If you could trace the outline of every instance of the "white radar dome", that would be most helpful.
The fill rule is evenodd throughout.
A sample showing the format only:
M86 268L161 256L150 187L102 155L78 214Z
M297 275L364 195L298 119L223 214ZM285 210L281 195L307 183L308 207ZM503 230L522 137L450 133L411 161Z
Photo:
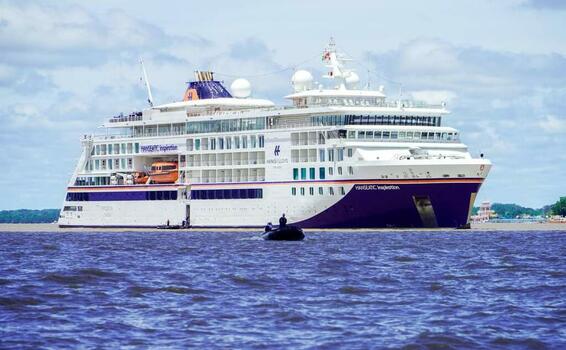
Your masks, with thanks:
M345 80L347 84L351 87L356 87L360 79L357 73L353 72L350 72L350 73L346 79Z
M241 78L240 78L233 81L230 87L233 96L237 98L246 98L250 96L251 94L251 85L249 81L245 79Z
M297 70L293 75L291 80L294 87L295 92L303 91L311 89L311 86L313 81L313 77L310 72L309 72L305 70Z

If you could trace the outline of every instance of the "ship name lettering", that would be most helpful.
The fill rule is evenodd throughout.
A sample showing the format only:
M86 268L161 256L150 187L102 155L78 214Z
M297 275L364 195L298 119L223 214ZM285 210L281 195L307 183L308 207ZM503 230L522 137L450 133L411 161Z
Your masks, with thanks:
M177 151L178 150L178 146L174 144L153 144L151 145L141 145L140 149L142 153L163 152Z
M400 190L400 187L397 185L357 185L356 184L355 189L359 191L373 191L377 190L381 191L394 190Z

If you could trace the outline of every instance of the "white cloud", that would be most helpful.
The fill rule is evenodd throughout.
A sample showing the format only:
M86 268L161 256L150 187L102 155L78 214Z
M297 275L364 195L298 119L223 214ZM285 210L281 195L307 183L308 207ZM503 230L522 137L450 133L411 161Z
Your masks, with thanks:
M458 70L460 66L457 54L452 46L442 41L429 39L421 39L410 42L402 47L399 53L399 66L404 70L412 72L424 72L428 74L439 72L452 72Z
M20 2L2 3L0 14L0 49L3 53L0 61L19 66L59 66L78 65L91 66L124 56L135 56L144 51L158 51L175 43L189 43L195 46L207 45L208 41L196 36L173 36L166 33L159 27L132 17L120 10L109 11L101 15L96 15L80 6L68 4L48 4L32 1Z
M416 91L411 92L412 97L417 100L423 101L432 104L439 104L443 102L447 103L451 103L457 96L454 92L446 90L422 90Z
M557 117L553 115L547 115L538 122L538 126L546 133L566 133L566 117Z

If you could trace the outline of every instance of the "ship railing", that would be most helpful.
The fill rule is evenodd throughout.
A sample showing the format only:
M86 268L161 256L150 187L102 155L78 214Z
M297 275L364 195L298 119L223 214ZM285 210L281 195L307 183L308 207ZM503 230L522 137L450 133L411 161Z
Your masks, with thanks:
M125 122L141 121L143 119L142 114L142 112L135 112L128 115L124 115L122 114L115 116L111 117L109 120L110 123Z
M460 139L450 139L452 140L444 139L410 139L406 138L386 139L382 139L378 138L374 139L361 139L358 138L354 139L345 139L345 141L352 142L404 142L427 143L460 143Z

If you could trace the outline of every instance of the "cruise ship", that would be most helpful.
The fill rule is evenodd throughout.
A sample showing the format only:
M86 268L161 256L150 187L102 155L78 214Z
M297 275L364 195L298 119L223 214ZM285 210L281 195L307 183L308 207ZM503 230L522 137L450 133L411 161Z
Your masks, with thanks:
M233 81L228 89L208 71L195 71L195 81L189 82L182 101L153 106L150 87L147 83L150 106L142 111L117 115L106 120L97 133L83 136L81 156L68 185L58 224L62 227L154 227L162 225L178 225L184 227L260 227L275 221L284 213L290 223L305 228L394 228L467 227L477 192L491 169L491 162L482 156L474 158L462 142L458 130L445 125L449 114L445 104L433 105L411 100L387 99L382 85L377 89L359 88L359 76L347 66L349 59L339 52L332 40L321 55L326 71L324 85L317 83L310 72L299 69L292 74L288 106L277 106L269 100L252 98L250 81L241 78Z

